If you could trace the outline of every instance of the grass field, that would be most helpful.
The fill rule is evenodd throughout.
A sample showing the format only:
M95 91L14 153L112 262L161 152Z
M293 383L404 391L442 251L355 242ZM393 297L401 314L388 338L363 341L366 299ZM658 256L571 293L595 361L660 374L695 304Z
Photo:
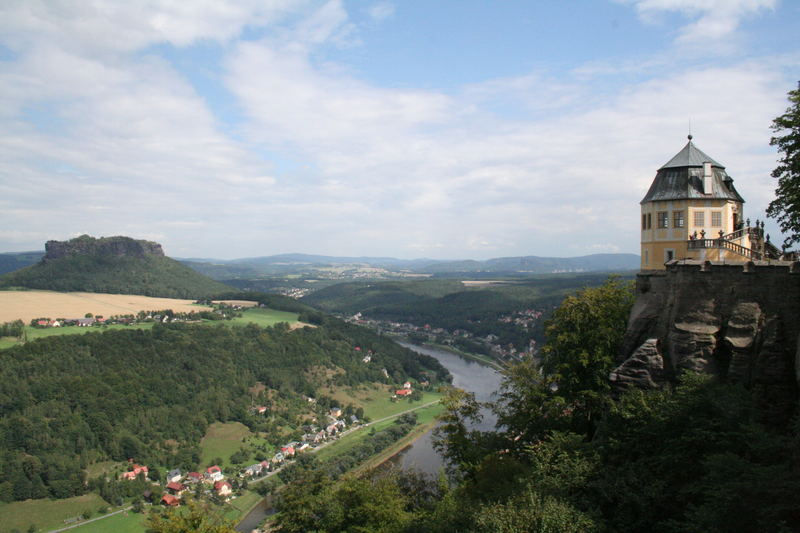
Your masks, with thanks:
M201 466L211 466L214 459L218 457L223 460L218 466L223 467L229 463L229 457L243 446L242 439L252 436L250 430L245 426L238 422L223 423L217 422L210 426L200 443L201 451Z
M443 397L443 393L428 391L423 391L423 396L421 401L411 402L407 399L401 399L397 401L392 401L390 394L385 387L381 387L366 399L362 400L360 404L364 409L365 415L372 420L377 420L387 416L391 416L419 405L439 400Z
M0 523L3 531L9 531L13 529L17 529L24 532L32 525L36 526L37 530L46 530L64 527L64 519L80 516L83 511L90 510L94 516L100 507L108 507L107 503L97 494L92 493L72 498L59 500L40 499L0 504ZM104 531L112 531L108 529Z
M369 432L373 430L379 431L390 426L395 423L395 417L391 419L376 423L353 432L320 450L316 453L316 457L322 461L347 453L354 448L358 446L361 441L368 437ZM437 404L414 411L417 415L418 427L425 426L426 431L436 420L436 418L443 410L442 404ZM411 407L406 403L401 412ZM406 442L401 448L408 444ZM416 427L414 432L417 433Z
M28 340L31 341L41 338L62 335L69 335L97 333L109 330L126 329L150 329L154 325L151 321L131 325L113 324L105 326L87 327L72 326L52 328L36 328L25 325L25 334ZM11 347L23 343L19 338L3 337L0 341L0 349Z
M256 493L251 491L245 490L242 495L227 503L223 515L227 519L232 520L238 523L263 497Z
M129 511L83 525L73 529L74 533L144 533L146 529L145 525L146 515Z
M16 345L20 342L17 338L13 337L0 337L0 349L8 348Z
M53 328L34 328L29 326L25 326L25 333L29 341L49 336L94 333L111 330L131 328L138 329L149 329L153 327L153 322L143 322L131 325L115 324L96 327L85 327L73 326ZM243 316L224 322L226 324L241 324L254 323L262 327L271 326L280 322L286 322L291 325L297 323L298 314L263 308L253 308L245 311ZM21 343L19 339L11 337L1 337L0 342L0 349L11 347ZM43 313L35 316L41 316L52 317L61 316L54 313ZM192 304L193 311L207 309L207 307ZM46 292L44 291L24 291L29 293ZM2 305L2 291L0 291L0 305ZM100 295L104 296L125 296L123 295ZM149 300L168 300L152 298ZM56 294L67 294L65 293L52 293Z
M280 322L285 322L291 324L298 322L298 314L294 313L263 308L253 308L245 311L242 316L231 320L229 323L236 324L242 324L253 323L263 327L272 326Z
M0 322L8 322L20 319L27 323L34 318L44 317L55 318L75 318L84 317L86 313L105 316L128 314L135 314L141 311L149 311L171 309L176 312L189 312L211 308L194 305L192 300L165 298L157 298L134 295L76 292L62 292L31 290L23 291L0 291Z
M441 403L428 408L417 411L418 417L418 425L408 434L395 443L379 453L371 457L366 461L354 469L356 472L361 471L381 465L406 447L422 436L423 434L436 426L438 422L437 418L445 410Z

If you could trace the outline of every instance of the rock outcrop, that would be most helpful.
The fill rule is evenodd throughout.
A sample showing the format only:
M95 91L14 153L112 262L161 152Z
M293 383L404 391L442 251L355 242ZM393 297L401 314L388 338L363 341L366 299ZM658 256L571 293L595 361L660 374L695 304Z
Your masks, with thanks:
M45 262L50 261L71 255L104 255L138 257L143 257L147 255L164 256L163 250L160 244L151 241L137 240L128 237L120 236L95 238L88 235L83 235L68 241L47 241L45 245L46 254L41 261Z
M632 311L619 360L619 365L610 375L612 382L617 389L632 386L647 388L659 387L674 381L682 373L687 371L708 373L743 384L752 391L766 418L780 424L793 414L797 402L800 379L800 263L729 265L675 261L665 271L641 273L637 279L637 298Z

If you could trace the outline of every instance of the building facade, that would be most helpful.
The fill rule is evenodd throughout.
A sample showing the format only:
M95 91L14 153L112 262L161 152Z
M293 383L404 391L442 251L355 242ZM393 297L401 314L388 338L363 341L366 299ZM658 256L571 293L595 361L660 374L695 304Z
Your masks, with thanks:
M752 228L744 213L744 200L735 189L732 178L727 174L725 167L697 148L689 135L687 145L668 162L659 169L647 193L641 203L641 270L663 270L669 261L689 259L731 263L765 259L767 253L777 251L763 239L763 226L756 222Z

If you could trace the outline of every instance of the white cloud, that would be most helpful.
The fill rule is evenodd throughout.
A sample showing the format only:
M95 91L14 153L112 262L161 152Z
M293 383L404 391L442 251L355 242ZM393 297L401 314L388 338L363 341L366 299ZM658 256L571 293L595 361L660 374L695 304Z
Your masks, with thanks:
M111 2L96 0L73 2L66 0L13 0L0 4L0 33L7 44L17 49L23 49L44 40L73 51L91 51L95 53L106 51L127 52L134 51L155 43L168 43L178 46L185 46L203 39L224 41L237 36L245 25L259 26L283 20L287 16L304 8L309 2L301 0L195 0L188 2L175 2L164 0L147 0L132 2Z
M621 0L625 3L633 3L643 20L653 22L661 13L678 12L693 21L679 30L678 42L684 44L697 44L713 42L731 36L738 28L742 19L765 10L776 8L777 0Z
M763 210L774 186L767 174L775 159L767 144L769 120L785 108L784 90L793 84L782 71L796 64L796 57L732 61L720 66L675 67L674 58L662 56L648 66L624 64L631 72L648 73L616 93L598 95L596 80L602 74L597 64L575 69L573 76L558 76L543 69L470 85L451 92L381 87L355 75L344 65L319 60L318 50L357 43L357 30L340 1L323 2L245 3L171 4L16 3L0 6L0 38L19 52L14 61L0 62L0 228L24 228L0 232L0 245L38 247L49 238L68 238L76 227L93 234L151 236L175 254L232 257L296 251L342 255L431 255L439 257L582 254L605 250L638 251L638 205L657 168L681 148L690 117L698 146L728 166L753 218ZM233 136L223 132L208 104L180 72L148 46L165 42L180 46L208 39L224 41L224 82L245 117ZM698 2L637 2L642 17L676 10L698 23L712 12ZM735 2L728 12L737 21L771 4ZM245 25L259 26L263 33L256 41L237 39ZM378 3L370 8L374 21L392 15L390 3ZM53 125L42 126L29 112L38 109Z
M368 13L373 20L378 21L382 21L392 16L395 12L395 7L392 3L383 1L374 4L368 9Z

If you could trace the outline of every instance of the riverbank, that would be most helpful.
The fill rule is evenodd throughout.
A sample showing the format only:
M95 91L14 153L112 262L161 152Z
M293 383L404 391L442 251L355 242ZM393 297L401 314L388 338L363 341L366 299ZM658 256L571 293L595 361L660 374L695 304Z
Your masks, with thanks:
M425 415L429 415L415 426L413 430L390 446L377 454L371 457L353 470L353 472L360 473L365 471L382 465L413 444L420 438L435 427L439 422L439 416L444 410L443 405L439 404L426 409Z
M486 366L488 366L500 371L504 370L504 366L493 359L482 354L478 354L467 352L465 352L451 346L427 342L421 345L424 346L449 352L467 359L473 360Z

